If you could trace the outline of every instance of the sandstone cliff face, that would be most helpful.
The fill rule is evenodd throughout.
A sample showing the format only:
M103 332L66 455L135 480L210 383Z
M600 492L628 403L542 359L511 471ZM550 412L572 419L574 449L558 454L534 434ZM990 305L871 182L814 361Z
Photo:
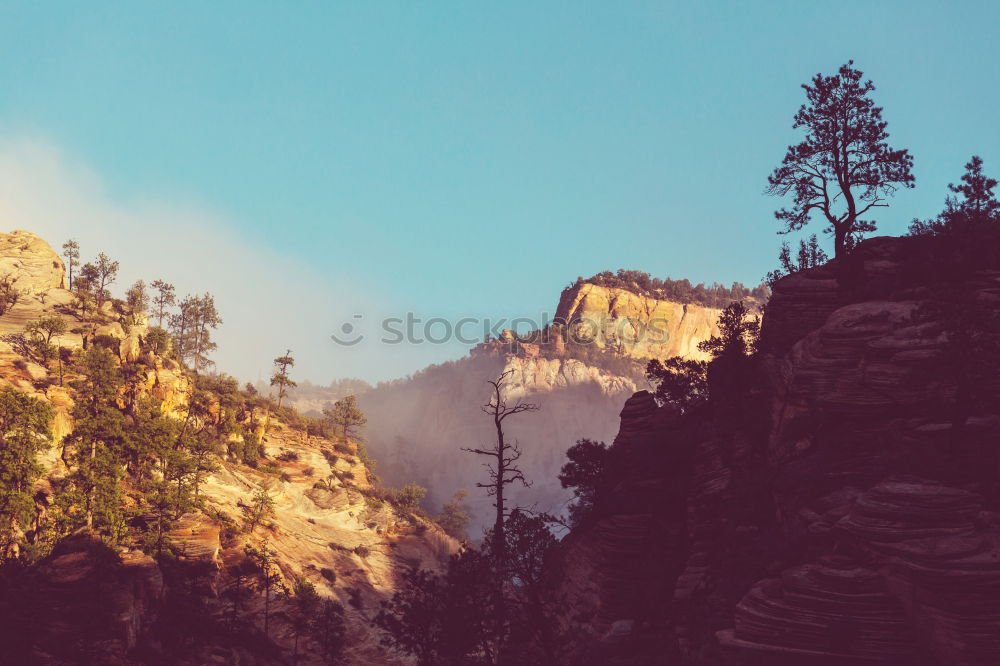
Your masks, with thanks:
M65 268L60 256L40 237L30 232L22 230L16 230L5 234L0 234L0 276L9 276L16 279L16 286L31 296L36 296L49 290L66 287Z
M702 663L785 665L882 663L986 666L1000 656L1000 525L996 442L1000 436L1000 391L993 372L976 374L975 396L961 428L956 425L956 382L939 309L926 307L936 287L915 263L927 239L875 239L864 242L849 263L813 269L778 282L765 314L761 356L752 370L755 379L742 397L714 407L714 416L693 424L657 408L644 416L635 404L649 401L639 393L625 408L618 441L620 465L599 497L593 520L567 538L565 593L593 611L588 617L566 619L599 659L591 662L581 653L581 664L655 654ZM951 297L996 308L1000 291L1000 267L979 271L955 286ZM663 487L685 489L672 495L656 490Z
M556 321L566 322L570 334L574 339L592 341L600 350L621 346L629 356L639 359L663 359L675 356L704 360L708 357L697 349L697 344L717 332L716 323L721 310L693 304L683 304L659 300L620 288L610 288L583 282L568 290L563 294L556 312Z
M265 451L272 460L284 452L293 452L298 459L280 463L282 477L227 463L207 478L203 490L210 514L230 519L236 525L243 519L240 507L258 487L267 489L275 501L275 518L247 538L220 538L219 523L200 517L178 526L172 535L176 548L188 558L205 563L213 575L213 596L219 598L217 613L224 614L228 609L223 599L235 584L235 573L244 563L243 541L265 539L276 555L281 584L290 587L299 576L314 583L322 596L340 600L346 611L348 648L344 656L345 664L403 664L408 663L379 645L379 635L369 626L382 601L392 595L402 572L413 566L436 571L459 545L426 520L401 516L390 504L367 497L363 492L371 488L365 469L356 455L342 455L332 465L322 453L331 443L272 422L265 440ZM280 603L272 609L271 636L275 642L291 651L295 633ZM245 602L243 614L261 617L264 599L256 595ZM321 663L316 652L300 656L301 664ZM330 479L327 489L314 487L319 479Z
M371 449L379 461L379 473L394 486L415 481L430 489L429 504L435 508L456 490L472 488L482 477L481 461L459 449L488 442L495 436L492 425L479 409L490 397L486 380L510 371L507 396L539 404L542 410L508 421L509 433L523 444L522 468L533 482L531 489L512 489L514 501L559 513L572 495L561 487L556 476L565 460L565 450L582 438L611 441L616 427L605 417L634 392L649 385L644 375L645 360L680 355L702 358L696 345L716 332L718 310L657 300L622 290L585 284L564 292L556 314L566 322L567 345L559 334L520 342L511 333L473 348L469 358L425 369L410 379L384 384L359 395L359 403L370 419L368 434ZM473 533L492 522L490 500L474 492L468 500L474 515ZM587 337L596 323L603 326L602 335Z
M62 541L49 556L5 587L19 597L14 618L0 618L0 663L91 664L161 664L178 636L165 631L163 626L184 627L181 642L201 640L205 646L190 663L285 664L285 656L264 643L231 644L229 639L210 634L215 623L229 616L233 590L246 567L244 542L266 539L276 556L280 584L290 588L299 575L316 584L321 596L341 600L346 612L348 646L344 664L407 664L381 646L369 623L382 601L394 592L398 576L412 565L435 570L459 545L426 520L399 514L390 504L371 497L373 490L354 443L332 463L324 453L333 443L290 428L272 417L263 442L266 455L279 467L266 472L219 459L219 469L204 479L199 492L205 504L203 512L183 515L168 536L175 557L158 562L134 548L110 548L96 535L81 531ZM144 351L143 341L149 327L144 316L123 323L108 305L96 321L81 322L68 306L74 298L65 288L61 262L46 242L26 231L0 235L0 273L14 276L23 298L0 319L1 334L23 334L27 323L47 315L65 319L69 331L52 342L76 351L95 336L110 336L112 350L136 372L120 398L120 407L148 394L158 399L166 416L184 418L193 388L192 379L175 361ZM72 431L73 390L68 379L60 386L56 363L47 368L24 359L12 345L0 340L0 385L8 385L53 404L53 445L39 458L46 471L36 488L36 508L43 513L52 501L53 487L71 471L62 455L62 439ZM250 535L240 533L244 505L257 489L267 489L275 500L275 517ZM294 639L285 601L272 599L271 641L290 653ZM264 600L245 589L239 614L259 626ZM318 654L303 638L298 664L320 664ZM318 480L326 480L326 488L314 487ZM279 454L288 454L289 461L277 461Z

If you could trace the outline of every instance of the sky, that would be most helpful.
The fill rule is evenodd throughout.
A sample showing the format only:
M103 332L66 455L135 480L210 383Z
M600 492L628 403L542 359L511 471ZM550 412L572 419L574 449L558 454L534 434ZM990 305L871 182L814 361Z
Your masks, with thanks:
M269 374L271 359L292 348L298 377L322 384L341 376L383 381L465 353L468 343L388 345L379 341L383 318L532 318L553 314L561 289L579 277L621 267L703 282L756 284L777 263L776 200L763 194L767 176L798 136L790 121L804 98L800 85L817 72L832 73L851 57L875 83L893 144L914 154L917 188L900 193L878 217L881 233L902 234L912 217L933 217L972 153L984 157L987 172L1000 173L1000 43L1000 2L963 2L475 2L4 2L0 4L0 231L27 227L58 247L68 236L78 238L85 259L103 250L122 262L121 290L133 279L168 279L183 293L213 292L223 320L216 357L219 369L249 380ZM338 345L329 337L339 331L342 339L366 336L354 346Z

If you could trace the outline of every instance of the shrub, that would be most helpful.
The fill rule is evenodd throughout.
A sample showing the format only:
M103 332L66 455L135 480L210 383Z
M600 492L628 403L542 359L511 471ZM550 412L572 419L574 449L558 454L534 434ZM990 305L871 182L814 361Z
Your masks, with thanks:
M282 471L280 474L280 480L285 483L291 482L292 478L291 475L286 472Z
M282 474L282 470L277 464L273 463L267 463L258 467L258 470L264 473L274 475L278 475Z
M336 575L334 571L328 568L321 568L320 573L324 579L326 579L329 583L334 584L336 581Z
M327 425L320 420L304 417L306 424L306 432L308 436L312 436L324 438L329 438L331 434Z
M357 545L353 550L354 553L363 559L368 557L370 554L370 550L367 546L361 545Z
M293 451L283 450L277 457L278 460L284 462L295 462L299 460L299 454Z
M335 450L341 453L345 454L349 454L353 453L352 449L347 443L338 442L333 445Z
M392 502L401 509L411 511L417 508L426 495L426 489L414 483L410 483L397 490L391 491L390 496Z
M141 341L144 349L158 355L163 355L170 347L170 336L163 328L157 327L151 327Z
M117 352L121 342L116 338L110 335L103 335L96 335L91 342L96 346L103 347L112 351Z
M303 475L307 477L311 477L314 476L315 471L313 467L308 467L302 470Z
M331 451L327 449L323 449L322 453L327 462L332 467L338 462L339 458L336 454Z

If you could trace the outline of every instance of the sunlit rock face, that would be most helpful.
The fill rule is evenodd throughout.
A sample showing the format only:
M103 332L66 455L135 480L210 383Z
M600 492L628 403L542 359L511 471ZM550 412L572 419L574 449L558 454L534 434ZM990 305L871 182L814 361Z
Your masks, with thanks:
M220 458L218 469L203 478L198 492L205 511L181 515L166 535L171 555L160 563L131 544L109 546L100 536L84 531L71 535L35 566L0 582L16 598L12 604L0 603L0 664L110 664L162 663L171 646L163 644L185 617L194 625L180 633L203 645L187 663L274 664L287 662L283 654L259 650L260 644L234 645L225 631L213 636L213 622L231 617L231 598L239 576L247 573L245 543L266 540L274 553L280 586L291 588L299 576L314 583L322 597L340 601L345 609L348 646L343 660L351 664L404 664L408 661L381 645L369 622L383 601L396 591L402 573L414 566L435 570L460 546L426 519L401 515L388 503L371 498L374 492L356 442L343 443L335 458L330 456L334 442L293 429L276 418L259 418L243 425L263 437L264 450L278 469L258 470ZM135 371L116 401L126 411L148 395L158 400L165 416L185 420L194 386L191 376L175 360L153 354L143 344L149 321L143 314L124 323L108 304L97 324L77 319L58 256L45 241L26 231L0 235L0 276L12 274L23 296L0 320L0 334L25 334L27 323L46 316L63 317L69 330L53 342L78 352L97 335L116 357ZM38 457L45 472L34 488L35 510L40 517L56 503L56 489L73 470L61 444L73 428L74 387L69 377L61 383L56 362L47 367L23 359L12 345L0 341L0 386L10 386L53 405L52 445ZM249 535L242 533L243 508L255 490L266 489L275 500L275 517ZM290 654L296 639L289 621L287 602L272 598L271 640ZM239 613L248 622L260 624L264 600L246 589ZM298 664L321 664L319 652L300 639ZM190 593L191 608L170 607L164 600L179 589ZM125 483L126 504L132 509L138 490Z
M558 474L565 461L565 451L581 438L611 442L618 426L607 415L617 413L630 394L649 386L644 374L647 359L682 355L703 358L696 345L716 332L718 310L657 300L620 289L611 289L584 283L564 291L557 313L566 323L566 335L550 334L517 339L511 331L473 348L468 358L427 368L407 379L382 384L359 395L360 406L370 416L367 432L370 447L379 461L379 473L394 486L414 480L430 489L429 504L435 508L460 488L472 489L482 478L482 462L460 448L488 443L496 436L492 422L480 411L491 395L487 381L508 372L505 398L536 403L541 410L509 419L504 426L522 447L521 467L532 482L531 488L514 487L509 491L514 502L560 513L572 495L558 484ZM468 501L474 513L474 530L490 524L491 500L483 494L473 492ZM635 335L652 324L664 327L662 344ZM587 321L607 323L607 336L586 338Z
M933 240L877 238L864 242L848 262L813 269L778 281L764 317L761 354L753 369L753 382L737 402L717 405L713 414L695 422L681 420L661 407L641 419L622 413L618 461L606 488L600 489L593 518L567 537L563 589L585 612L566 618L566 626L584 639L577 663L609 663L611 659L655 655L741 666L900 664L983 666L996 663L1000 648L1000 491L997 481L1000 429L1000 386L996 369L975 373L961 427L956 423L957 376L946 347L948 323L929 302L938 287L916 259L934 251ZM996 309L1000 303L1000 259L951 286L952 297ZM987 324L983 336L1000 335Z
M555 321L566 322L571 338L583 341L590 341L598 348L604 350L617 349L636 359L662 359L678 356L703 360L707 358L706 354L698 350L697 344L715 333L720 310L693 304L684 304L657 299L620 288L611 288L583 282L568 289L562 294L556 313Z
M16 279L16 286L28 295L35 296L48 290L66 287L64 264L59 255L40 237L30 232L22 230L16 230L8 233L0 233L0 276L9 276Z

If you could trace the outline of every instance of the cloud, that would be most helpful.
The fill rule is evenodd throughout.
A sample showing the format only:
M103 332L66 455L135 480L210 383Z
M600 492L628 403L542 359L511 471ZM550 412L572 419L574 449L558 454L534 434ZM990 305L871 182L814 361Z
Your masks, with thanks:
M270 375L271 360L290 347L297 359L296 376L321 383L343 376L378 378L390 371L379 360L378 349L343 349L332 343L329 336L356 312L372 310L372 298L355 284L333 284L329 278L267 248L255 246L242 237L233 221L206 206L180 205L153 199L123 200L111 196L96 173L65 155L58 147L42 138L0 139L0 232L23 228L44 237L58 253L64 240L75 237L80 243L84 262L102 251L121 262L121 273L113 290L120 294L136 279L163 279L175 284L178 294L212 292L224 322L217 334L218 350L214 356L219 368L249 382Z

